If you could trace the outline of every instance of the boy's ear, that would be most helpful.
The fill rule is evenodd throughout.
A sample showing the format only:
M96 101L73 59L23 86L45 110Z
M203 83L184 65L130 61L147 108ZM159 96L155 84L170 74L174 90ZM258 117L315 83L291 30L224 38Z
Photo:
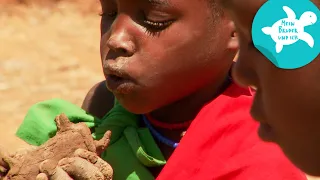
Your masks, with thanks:
M232 50L238 50L239 46L238 37L233 21L230 21L228 24L229 27L228 28L232 30L230 35L230 39L228 44L228 48Z

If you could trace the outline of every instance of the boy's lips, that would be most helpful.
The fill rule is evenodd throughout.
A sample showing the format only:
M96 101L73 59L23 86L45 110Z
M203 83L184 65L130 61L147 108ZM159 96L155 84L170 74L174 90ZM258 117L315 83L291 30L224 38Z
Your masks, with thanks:
M114 93L123 94L128 94L133 91L133 90L136 85L132 80L123 78L118 76L112 75L107 75L106 82L107 88Z
M120 69L111 67L113 66L106 66L105 65L103 70L106 77L106 84L108 89L114 93L124 94L128 94L132 91L136 84L135 83L131 77L124 71Z

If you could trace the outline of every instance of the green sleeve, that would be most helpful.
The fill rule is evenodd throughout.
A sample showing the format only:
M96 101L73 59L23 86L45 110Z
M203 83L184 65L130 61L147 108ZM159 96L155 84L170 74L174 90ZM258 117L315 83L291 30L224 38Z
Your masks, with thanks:
M59 99L53 99L41 102L40 102L32 106L29 110L18 130L16 133L17 136L28 143L32 145L36 145L38 146L46 142L49 138L53 137L56 133L57 128L54 120L56 116L62 113L66 114L70 121L75 123L80 122L85 122L88 126L90 128L96 127L100 122L101 120L91 115L86 113L83 109L69 102Z

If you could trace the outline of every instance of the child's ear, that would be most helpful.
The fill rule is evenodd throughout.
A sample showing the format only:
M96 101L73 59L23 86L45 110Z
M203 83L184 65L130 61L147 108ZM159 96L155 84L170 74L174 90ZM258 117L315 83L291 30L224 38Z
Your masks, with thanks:
M228 28L232 30L230 35L230 39L228 44L228 48L232 50L238 50L239 46L238 37L233 21L230 21L228 24L229 27Z

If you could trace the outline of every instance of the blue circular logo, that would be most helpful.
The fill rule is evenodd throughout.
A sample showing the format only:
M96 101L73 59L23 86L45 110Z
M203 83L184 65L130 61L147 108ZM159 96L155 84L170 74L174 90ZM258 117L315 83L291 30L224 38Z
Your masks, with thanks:
M253 21L252 28L252 38L254 46L276 66L282 69L296 69L307 65L319 55L320 49L320 10L309 0L268 0L258 11Z

